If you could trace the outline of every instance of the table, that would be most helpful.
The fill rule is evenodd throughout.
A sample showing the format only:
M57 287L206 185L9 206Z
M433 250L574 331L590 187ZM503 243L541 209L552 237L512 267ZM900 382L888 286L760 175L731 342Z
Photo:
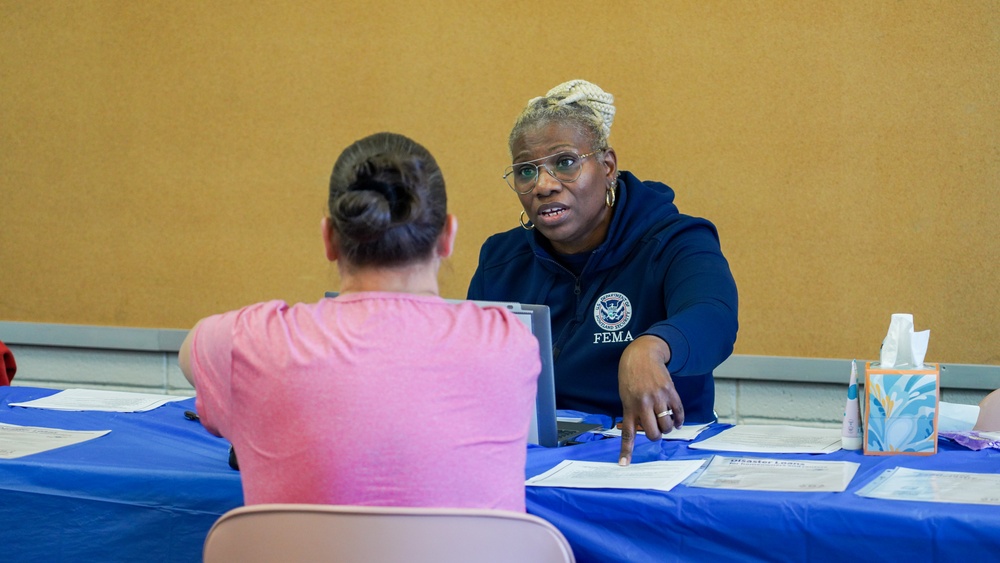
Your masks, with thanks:
M90 441L16 459L0 459L0 558L4 561L87 561L200 562L203 542L212 524L224 512L243 504L239 473L228 466L228 442L209 434L198 422L185 419L183 412L194 408L194 399L170 403L151 411L139 413L69 412L7 406L11 402L27 401L53 394L57 390L25 387L0 387L0 422L26 426L37 426L76 430L112 430L109 434Z
M527 487L527 510L550 521L564 533L574 550L578 562L765 561L801 562L870 560L920 562L931 561L1000 561L1000 507L992 506L870 499L853 493L891 467L1000 474L1000 450L972 451L940 438L938 453L930 456L870 456L843 450L827 455L794 455L744 454L690 449L687 442L673 441L652 442L639 437L632 462L705 458L711 455L850 461L862 464L845 493L782 493L694 488L679 485L669 492L610 489L575 489ZM534 449L528 453L527 477L539 475L565 459L616 462L621 440L611 439L555 450ZM722 431L729 425L715 425L699 436L696 442Z
M846 493L771 493L689 488L681 484L669 492L639 490L527 488L527 510L552 522L567 536L580 563L626 561L842 561L875 559L899 561L995 561L1000 553L1000 507L868 499L852 494L888 468L900 466L922 469L1000 473L1000 450L970 451L943 440L935 456L865 456L857 452L842 451L823 456L787 455L764 457L848 460L862 464ZM228 467L228 442L208 434L200 424L186 419L183 411L194 409L191 398L142 413L65 412L7 406L52 394L56 390L24 387L0 387L0 423L79 430L111 430L110 434L91 441L12 460L0 459L0 551L3 561L200 561L203 541L212 524L222 513L243 504L239 473ZM556 449L529 446L526 476L538 475L565 459L616 462L621 440L607 439ZM686 442L666 441L655 443L639 438L632 462L709 457L713 452L689 449ZM719 424L706 431L699 440L725 429Z

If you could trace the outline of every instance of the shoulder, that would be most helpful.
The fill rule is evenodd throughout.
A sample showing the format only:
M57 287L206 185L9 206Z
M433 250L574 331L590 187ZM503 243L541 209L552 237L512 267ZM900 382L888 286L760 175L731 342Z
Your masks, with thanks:
M620 178L619 201L611 229L623 233L626 238L632 238L664 225L672 223L679 218L680 214L674 202L674 190L664 183L652 181L641 181L630 172L624 171Z
M530 233L519 226L510 230L492 235L484 242L481 248L479 260L480 268L501 267L507 264L533 255L533 250L530 243Z
M536 270L535 250L531 241L532 233L518 227L509 231L490 236L481 247L477 268L469 285L467 297L471 299L508 301L515 299L512 288L527 283L526 278L531 276Z
M655 202L660 205L669 204L676 212L676 208L674 205L675 193L672 187L663 182L652 180L641 180L632 173L628 171L622 171L620 178L629 197L637 200L641 202Z
M479 262L469 284L468 298L490 301L525 301L533 303L537 297L532 297L545 279L558 273L558 268L544 249L535 242L536 233L518 227L513 230L491 236L483 245L479 252Z
M674 202L675 191L665 183L649 180L641 181L629 172L623 172L622 177L625 183L626 197L622 221L627 224L624 228L644 233L646 238L668 238L688 230L703 231L716 238L717 232L715 225L708 219L684 214L680 212Z
M182 345L178 360L186 374L211 373L217 375L230 373L233 350L239 347L238 342L244 340L246 334L254 334L262 332L259 327L263 325L262 319L273 318L277 312L288 308L284 302L276 301L256 304L204 318L195 325Z
M609 236L610 246L624 252L638 244L642 245L659 242L673 238L676 234L697 223L696 218L681 214L674 203L674 190L663 182L649 181L641 181L630 172L624 171L621 176L621 185L619 193L619 201L612 224Z
M538 344L529 327L515 314L502 305L489 305L477 304L469 301L465 301L454 305L454 311L460 325L464 326L466 330L474 330L488 340L492 341L492 346L496 349L508 348L523 349L527 346L529 355L538 356Z
M470 301L461 301L451 304L453 313L458 319L490 328L504 327L510 329L516 334L530 334L530 331L525 323L521 322L517 315L511 311L501 303L492 304L481 302L477 303Z
M292 306L281 300L273 300L254 304L241 308L228 314L233 316L233 322L238 326L250 326L262 324L267 324L276 320L283 320L288 317L291 311L314 306L310 305L299 304Z
M281 300L273 300L254 304L204 319L199 323L199 331L211 335L212 340L227 339L233 343L249 344L262 340L276 342L285 340L293 336L300 337L315 326L322 315L321 310L322 303L298 303L291 305Z
M209 316L199 321L193 330L198 333L218 332L222 329L232 330L235 326L275 316L288 309L288 305L282 301L269 301L250 305L230 311Z

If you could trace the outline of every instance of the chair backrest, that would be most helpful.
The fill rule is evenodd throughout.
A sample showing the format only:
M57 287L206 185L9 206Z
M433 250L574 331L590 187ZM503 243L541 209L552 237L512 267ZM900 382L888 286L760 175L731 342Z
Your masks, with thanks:
M975 430L988 431L1000 431L1000 388L990 393L979 403L980 411L977 422L974 427Z
M329 561L341 563L400 562L449 563L453 562L502 563L574 563L575 559L569 544L561 532L548 522L530 514L498 510L314 505L308 504L259 504L232 509L217 520L206 538L203 555L204 563L310 562Z

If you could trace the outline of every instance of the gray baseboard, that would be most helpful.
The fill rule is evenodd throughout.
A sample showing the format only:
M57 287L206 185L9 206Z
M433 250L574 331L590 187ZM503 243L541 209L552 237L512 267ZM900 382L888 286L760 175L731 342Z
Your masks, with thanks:
M715 378L722 379L846 384L849 380L851 360L747 355L734 355L715 370ZM1000 388L1000 366L965 364L940 364L941 388L977 390L992 390ZM857 364L859 380L863 384L865 360L858 359Z
M11 345L85 349L177 353L188 331L176 329L156 329L0 321L0 340ZM715 371L716 378L722 380L750 380L776 382L818 383L847 384L850 371L850 359L836 359L747 355L733 355ZM1000 388L1000 365L941 364L941 385L943 389L991 390ZM864 360L858 360L859 373L863 379Z
M188 331L176 329L157 329L80 325L0 321L0 341L10 344L53 347L84 348L107 350L151 351L160 352L177 352Z

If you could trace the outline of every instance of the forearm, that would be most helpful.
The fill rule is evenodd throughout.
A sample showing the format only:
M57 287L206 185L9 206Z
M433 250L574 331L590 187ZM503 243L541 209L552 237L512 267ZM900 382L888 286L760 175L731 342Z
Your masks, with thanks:
M738 329L737 313L724 304L716 302L706 302L689 306L679 313L650 327L642 334L655 336L663 340L670 349L670 358L667 368L673 376L698 375L710 372L732 354Z
M666 318L652 325L645 333L658 336L667 342L671 349L671 362L668 368L673 376L698 375L709 373L732 353L738 329L738 294L734 278L713 231L700 229L690 231L683 244L671 254L670 271L665 274L663 290Z

